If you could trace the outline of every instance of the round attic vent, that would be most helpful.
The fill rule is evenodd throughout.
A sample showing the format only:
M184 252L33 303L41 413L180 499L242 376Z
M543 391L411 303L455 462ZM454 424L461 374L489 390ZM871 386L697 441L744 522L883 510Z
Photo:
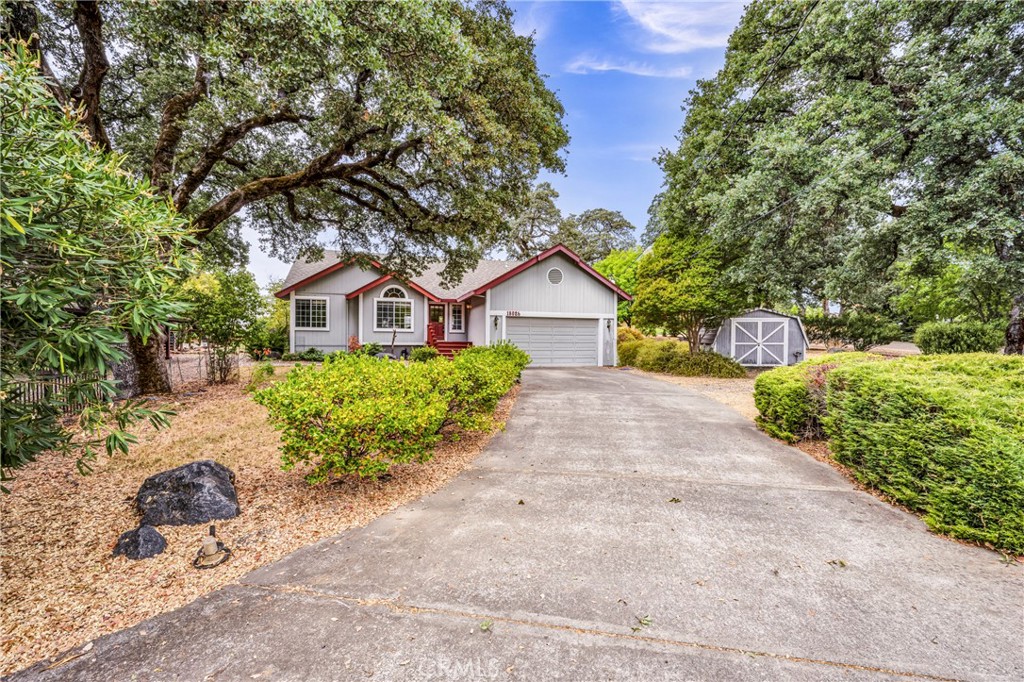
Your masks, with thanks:
M551 268L547 273L547 278L550 284L555 285L560 284L563 280L563 274L561 270L557 268Z

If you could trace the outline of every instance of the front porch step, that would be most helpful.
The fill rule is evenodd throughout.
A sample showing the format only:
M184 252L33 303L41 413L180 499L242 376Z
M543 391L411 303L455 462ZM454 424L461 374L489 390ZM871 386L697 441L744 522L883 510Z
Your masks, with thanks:
M451 358L455 352L458 352L473 345L468 342L442 341L437 341L432 345L438 350L440 354L446 357Z

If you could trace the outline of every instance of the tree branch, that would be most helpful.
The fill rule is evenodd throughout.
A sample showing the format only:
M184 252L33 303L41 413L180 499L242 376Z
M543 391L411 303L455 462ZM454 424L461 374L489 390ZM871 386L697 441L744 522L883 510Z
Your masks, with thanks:
M83 65L78 82L71 92L71 100L74 105L84 107L83 122L90 135L92 141L108 152L112 148L100 115L100 92L104 78L109 69L109 63L106 56L102 33L103 20L98 3L79 0L74 8L74 21L82 41L83 53Z
M195 192L205 180L217 162L223 160L229 162L226 157L227 152L250 131L284 122L298 122L304 118L287 108L276 112L247 119L224 129L214 143L207 147L196 164L190 170L182 182L174 191L173 198L175 206L179 212L186 208Z
M205 60L200 56L197 60L194 82L191 88L172 97L165 104L162 115L159 135L155 146L150 173L150 182L163 193L169 191L171 180L168 176L173 172L175 154L183 132L182 121L185 116L206 94Z

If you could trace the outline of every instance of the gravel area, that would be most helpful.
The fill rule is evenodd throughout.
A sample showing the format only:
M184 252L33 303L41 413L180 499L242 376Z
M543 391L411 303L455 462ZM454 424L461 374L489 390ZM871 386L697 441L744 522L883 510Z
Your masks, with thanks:
M753 397L753 387L756 373L748 373L748 377L731 379L725 378L697 377L684 377L632 369L631 372L675 384L700 393L735 410L749 419L753 420L758 414Z
M313 487L304 483L302 470L280 471L279 434L267 424L265 409L255 404L240 386L193 387L191 391L153 402L178 410L169 430L139 430L140 442L129 454L99 461L89 477L78 474L73 460L52 453L18 472L10 494L0 497L0 567L2 574L3 633L0 642L0 676L108 633L135 625L150 617L181 606L299 548L352 527L360 526L396 507L435 490L470 465L507 418L519 387L501 401L492 432L463 434L440 445L429 463L397 466L379 481L339 480ZM207 526L159 527L168 542L164 554L138 562L110 555L119 534L139 524L133 501L141 482L151 474L207 457L233 469L242 515L216 524L218 537L234 551L231 560L216 569L198 571L190 566Z

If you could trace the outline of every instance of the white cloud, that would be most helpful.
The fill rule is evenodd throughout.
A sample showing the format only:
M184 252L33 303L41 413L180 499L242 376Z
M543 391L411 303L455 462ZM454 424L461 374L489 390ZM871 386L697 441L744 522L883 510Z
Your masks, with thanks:
M647 77L670 78L684 78L692 74L692 68L684 66L664 68L641 62L630 61L626 62L595 58L587 55L582 55L566 65L565 70L570 73L579 74L618 72Z
M705 48L717 48L725 46L732 31L738 23L744 8L742 2L644 2L637 0L620 0L619 8L644 30L643 48L651 52L664 53L684 53Z
M515 11L514 20L514 31L521 36L528 36L533 35L536 43L540 43L550 32L554 23L557 6L553 3L534 2L527 5L517 1L511 5Z

